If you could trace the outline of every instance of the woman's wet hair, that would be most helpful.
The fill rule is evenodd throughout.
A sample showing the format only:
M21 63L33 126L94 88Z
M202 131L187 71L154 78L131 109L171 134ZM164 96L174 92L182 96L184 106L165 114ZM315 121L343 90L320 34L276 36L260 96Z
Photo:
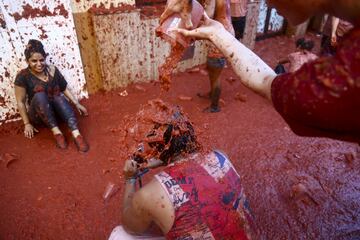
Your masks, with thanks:
M192 124L179 107L171 106L159 100L153 100L138 113L140 117L136 119L137 129L142 127L138 125L145 122L147 122L143 125L147 125L150 121L152 124L147 126L145 132L138 132L143 136L137 150L133 155L133 159L139 163L145 162L146 158L153 157L162 161L164 165L166 165L174 161L178 155L189 154L197 151L200 149L200 145L197 140L194 128ZM143 152L145 147L144 144L147 144L147 147L151 149L149 156L144 156Z
M160 153L159 159L165 164L169 163L177 156L183 153L187 154L188 153L192 153L198 150L199 146L197 142L194 129L191 123L188 121L183 122L181 128L175 121L167 125L167 127L163 135L163 143L154 144L156 148ZM181 117L183 117L181 112L176 112L175 114Z
M44 49L44 47L41 41L35 39L31 39L28 41L28 45L27 43L24 53L26 60L27 60L35 53L39 53L45 58L47 55Z
M311 40L307 40L304 38L299 38L296 42L296 47L301 49L310 51L312 50L314 46L314 42Z

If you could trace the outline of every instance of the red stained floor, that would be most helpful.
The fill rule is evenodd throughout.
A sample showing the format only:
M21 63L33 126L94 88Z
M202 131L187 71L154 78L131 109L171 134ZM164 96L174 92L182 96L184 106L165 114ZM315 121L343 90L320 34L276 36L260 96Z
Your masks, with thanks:
M63 151L56 148L49 130L43 129L30 141L21 134L8 133L3 126L0 143L0 239L107 239L113 227L121 223L120 213L123 187L122 168L127 155L121 145L121 121L125 115L135 113L140 105L150 99L158 98L183 107L197 127L199 136L202 143L224 151L230 156L240 174L255 217L255 222L261 235L266 239L345 239L360 237L360 148L358 144L333 140L325 138L307 138L296 136L267 101L243 87L230 68L226 68L222 77L222 112L214 114L201 112L210 103L206 100L198 98L195 93L208 91L208 81L206 76L199 73L182 73L174 76L170 92L160 92L159 84L147 83L126 87L127 96L119 95L124 89L91 95L89 99L82 101L91 113L89 117L79 118L81 130L90 143L91 149L86 155L78 153L68 131L66 135L70 143L68 149ZM257 43L256 52L262 56L271 66L275 66L276 60L293 50L294 39L283 37L278 37ZM114 183L118 191L105 202L102 196L108 183ZM234 77L235 81L225 80Z

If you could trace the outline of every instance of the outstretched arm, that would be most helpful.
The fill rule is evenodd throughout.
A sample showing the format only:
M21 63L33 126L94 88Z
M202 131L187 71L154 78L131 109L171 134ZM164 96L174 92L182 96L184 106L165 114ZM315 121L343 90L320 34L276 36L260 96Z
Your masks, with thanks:
M331 44L332 46L336 46L337 42L337 36L336 34L337 28L339 24L339 18L333 17L332 16L331 23Z
M271 100L271 84L273 80L277 75L261 58L241 43L227 31L224 28L219 22L212 20L204 13L204 24L200 27L194 30L178 29L173 30L181 33L186 36L194 37L202 39L208 39L213 42L216 46L224 55L231 64L235 72L240 78L243 84L257 93Z

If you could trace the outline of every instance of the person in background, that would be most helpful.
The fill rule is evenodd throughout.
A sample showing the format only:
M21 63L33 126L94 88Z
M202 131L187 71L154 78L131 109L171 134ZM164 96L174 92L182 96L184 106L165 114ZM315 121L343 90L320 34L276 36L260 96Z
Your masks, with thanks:
M341 40L345 34L353 28L352 24L346 21L333 16L332 17L328 17L326 23L324 27L323 33L321 41L321 55L326 56L330 56L335 54L338 41L342 41Z
M39 131L34 126L44 124L52 131L58 148L64 149L68 146L65 138L58 126L57 115L66 122L71 131L75 144L80 152L87 152L89 147L79 130L77 124L77 120L74 112L68 101L68 99L73 103L80 114L88 115L87 109L82 105L79 102L68 89L67 83L63 76L55 66L46 64L46 57L47 55L41 42L37 40L31 39L26 46L24 53L28 67L20 71L17 75L15 81L15 95L19 112L24 124L24 131L25 137L30 138L34 137L34 133Z
M336 55L329 57L321 57L314 61L305 64L295 72L277 75L262 59L224 30L221 24L209 18L204 13L204 23L194 30L178 29L173 30L188 36L203 39L208 39L218 47L230 62L235 72L240 78L243 84L257 93L271 101L277 111L289 125L296 134L310 136L327 136L338 139L350 138L354 141L359 141L360 131L360 83L360 5L358 0L315 0L311 1L295 0L291 1L277 0L268 0L269 5L276 8L279 13L284 16L293 24L300 24L316 14L327 13L350 22L354 25L353 29L344 36L338 43Z
M130 121L127 142L132 144L136 150L130 159L125 162L124 170L125 182L124 198L122 208L122 226L115 227L108 240L140 239L163 239L161 235L167 239L222 239L235 240L250 239L254 231L253 217L238 174L228 157L223 152L216 150L208 150L198 142L193 125L185 115L180 108L166 104L160 100L152 100L139 111L135 119ZM136 188L137 177L143 168L155 168L159 166L165 166L151 181L138 190ZM155 229L152 225L156 225L160 229L160 233L156 236L149 234L149 229Z
M235 38L239 40L243 38L245 28L246 24L247 6L247 4L248 0L230 0L231 19L234 29L235 34Z
M205 98L210 98L210 106L204 109L205 112L212 112L210 113L218 112L221 110L219 105L221 92L221 81L220 77L223 70L226 64L225 58L221 52L211 43L209 43L208 50L206 66L210 83L210 92L204 94L200 93L196 94L200 97ZM207 1L199 1L208 15L213 18L220 22L223 26L230 34L234 35L234 30L231 22L230 9L230 0L211 0ZM179 13L181 17L186 18L188 19L183 19L187 24L189 28L192 28L191 16L190 12L185 12L192 9L192 2L196 0L168 0L164 11L160 17L160 24L164 21L170 16L175 13Z
M311 40L307 40L304 38L300 38L296 41L296 45L297 51L293 53L290 53L286 58L279 60L278 64L275 69L276 74L284 73L286 72L285 68L283 64L289 63L289 71L287 72L294 72L298 70L302 65L308 62L315 60L318 56L311 52L314 46L314 42Z
M331 41L331 45L336 47L339 41L340 43L341 41L341 40L347 32L349 32L353 27L354 26L350 23L344 20L334 17L333 16L332 23Z
M324 28L328 18L329 17L328 14L323 14L321 18L319 29L316 34L317 37L321 37L323 33Z

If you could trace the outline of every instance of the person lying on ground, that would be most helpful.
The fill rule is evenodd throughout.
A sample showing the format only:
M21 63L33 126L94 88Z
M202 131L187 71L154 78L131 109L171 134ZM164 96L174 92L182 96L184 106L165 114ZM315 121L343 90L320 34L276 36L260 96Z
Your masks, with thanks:
M204 15L204 23L198 28L193 30L179 29L173 29L187 36L210 40L221 50L231 64L236 74L240 77L243 84L271 101L276 109L287 122L295 133L302 135L326 135L330 133L334 138L342 138L344 133L359 138L360 126L360 72L360 2L356 0L343 1L339 0L314 0L310 2L301 0L288 1L278 0L269 0L268 3L273 6L293 24L299 24L315 14L326 12L353 23L355 27L339 42L336 55L332 57L322 57L310 63L305 63L297 72L278 75L259 57L223 29L222 25ZM308 129L304 131L304 126L311 126L312 130Z
M173 107L158 100L152 100L138 112L136 118L128 128L131 138L135 140L133 144L137 149L131 158L125 162L124 171L126 182L124 193L122 220L123 227L116 227L110 236L109 240L138 239L134 236L142 235L141 240L153 223L161 229L162 235L169 239L250 239L253 232L253 224L251 212L238 174L228 157L222 151L208 151L198 142L193 125L179 107ZM159 166L166 166L162 171L156 174L152 180L141 188L136 190L136 178L144 168L155 168Z
M305 38L301 38L296 41L296 45L297 51L289 54L287 57L282 59L278 61L278 65L276 66L275 71L277 74L284 73L286 72L285 68L283 64L289 63L289 72L291 73L297 71L303 64L314 60L317 59L317 55L316 55L310 51L314 48L314 42L311 40L306 40Z
M46 57L47 55L41 42L37 40L31 39L26 46L24 53L28 67L20 71L17 75L15 81L15 95L19 112L24 124L24 131L25 137L30 138L34 137L34 133L39 131L33 126L40 125L44 125L52 131L58 148L64 149L68 146L65 138L58 126L57 116L61 117L67 124L72 133L76 146L80 152L84 152L88 151L89 147L79 130L77 124L77 120L74 112L67 99L73 103L80 114L87 116L88 114L87 110L73 95L68 88L67 83L63 76L55 66L46 64ZM26 99L28 104L28 109L26 106Z

